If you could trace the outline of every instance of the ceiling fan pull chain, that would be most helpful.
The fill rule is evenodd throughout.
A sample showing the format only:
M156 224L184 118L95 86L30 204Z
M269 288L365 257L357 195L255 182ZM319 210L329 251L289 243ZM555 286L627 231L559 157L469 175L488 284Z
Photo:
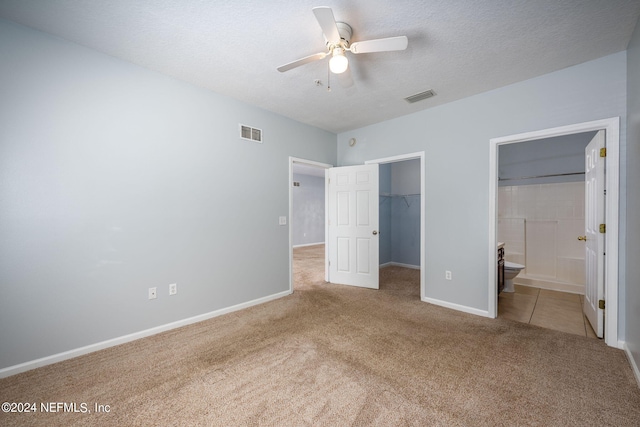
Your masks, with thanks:
M328 76L327 79L327 91L330 92L331 92L331 83L330 81L331 75L329 63L327 63Z

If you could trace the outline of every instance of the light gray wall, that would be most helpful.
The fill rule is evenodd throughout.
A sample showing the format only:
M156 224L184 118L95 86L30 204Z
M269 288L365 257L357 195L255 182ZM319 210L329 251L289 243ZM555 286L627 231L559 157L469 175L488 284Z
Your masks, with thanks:
M391 249L393 262L415 266L420 266L420 160L415 159L391 163L391 181L392 193L398 195L406 195L406 197L394 197L391 201L392 218L391 229Z
M395 194L420 194L420 159L412 159L392 163L391 162L392 185L391 192Z
M514 144L503 145L499 147L499 186L509 186L584 181L585 159L585 148L597 132L585 132L582 133ZM523 177L533 177L557 174L573 174L582 173L577 175L568 175L526 179L515 179Z
M624 290L626 285L624 273L626 194L626 52L622 52L495 90L398 118L338 135L338 165L358 164L368 160L421 151L426 152L426 253L422 254L426 267L425 276L427 297L480 310L488 310L488 279L489 143L491 138L617 116L621 117L621 259L620 287ZM453 281L445 281L445 269L453 272ZM350 149L347 141L353 136L359 143Z
M380 197L380 264L392 262L416 266L420 266L420 161L416 159L384 164L380 164L380 192L395 195L391 197L385 196ZM399 197L399 195L407 195L407 197Z
M627 51L628 67L627 71L628 79L627 83L628 99L628 119L627 156L628 160L627 177L628 186L627 197L628 220L626 230L626 252L628 257L626 265L627 284L626 289L626 343L636 365L640 369L640 21L636 27Z
M289 156L336 164L336 135L310 127L77 45L4 21L0 21L0 236L0 369L289 290L288 227L278 225L278 217L287 215ZM264 131L264 145L238 139L238 122L260 128ZM158 287L158 299L147 300L147 288ZM168 297L168 284L178 283L178 295Z
M301 184L293 189L293 207L292 230L292 241L294 246L316 243L323 243L325 239L325 179L322 177L300 174L293 174L293 179Z
M387 196L379 196L379 223L380 233L379 256L379 264L385 264L393 261L392 254L392 199ZM391 164L379 164L379 192L382 194L391 194Z
M420 266L420 195L412 195L405 197L393 197L391 200L392 220L391 229L391 245L392 261L398 263L413 266Z

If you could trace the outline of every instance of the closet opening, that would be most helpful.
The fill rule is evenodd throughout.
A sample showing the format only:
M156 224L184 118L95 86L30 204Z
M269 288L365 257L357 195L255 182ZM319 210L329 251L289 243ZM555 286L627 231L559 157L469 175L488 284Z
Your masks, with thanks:
M407 292L422 300L424 295L424 152L365 162L379 164L379 243L380 289L387 287L397 287L403 292Z

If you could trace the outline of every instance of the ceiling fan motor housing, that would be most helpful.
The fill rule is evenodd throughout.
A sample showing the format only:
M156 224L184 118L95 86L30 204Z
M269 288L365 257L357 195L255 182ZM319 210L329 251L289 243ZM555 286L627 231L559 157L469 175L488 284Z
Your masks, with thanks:
M344 48L348 48L350 43L351 38L353 33L351 26L346 23L342 22L336 22L337 29L341 38L341 44ZM328 46L332 43L328 40L326 42Z

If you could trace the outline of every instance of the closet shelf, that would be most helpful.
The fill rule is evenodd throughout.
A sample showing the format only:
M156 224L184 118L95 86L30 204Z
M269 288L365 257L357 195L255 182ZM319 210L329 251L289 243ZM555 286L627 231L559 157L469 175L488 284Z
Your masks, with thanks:
M420 193L406 194L383 193L379 193L379 196L382 197L388 198L399 197L403 198L408 208L409 206L410 208L411 202L410 204L407 198L413 196L420 196Z

